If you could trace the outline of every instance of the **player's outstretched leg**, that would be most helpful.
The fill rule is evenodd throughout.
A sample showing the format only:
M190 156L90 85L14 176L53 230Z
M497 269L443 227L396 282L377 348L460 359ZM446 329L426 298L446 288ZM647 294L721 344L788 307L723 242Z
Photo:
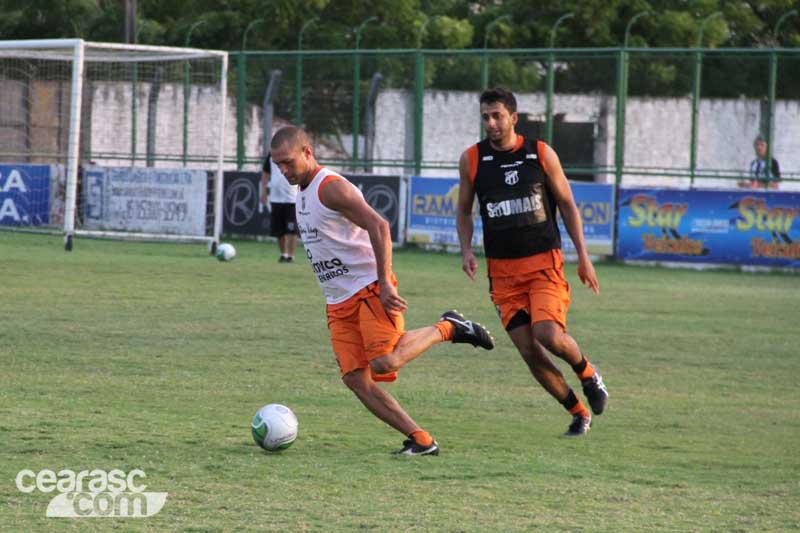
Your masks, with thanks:
M494 339L486 328L478 323L467 319L460 313L456 310L451 310L442 314L441 320L451 323L454 327L452 343L468 343L476 347L480 346L485 349L490 350L494 348Z

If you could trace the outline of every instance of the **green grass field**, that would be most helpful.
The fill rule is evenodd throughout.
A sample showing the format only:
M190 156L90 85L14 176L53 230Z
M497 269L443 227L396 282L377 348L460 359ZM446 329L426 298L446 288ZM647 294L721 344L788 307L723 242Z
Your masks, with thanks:
M599 264L600 296L578 284L574 264L566 267L574 291L569 330L602 371L612 399L586 439L563 439L570 416L535 383L500 326L487 295L487 280L472 283L461 273L459 256L398 250L394 258L401 294L409 300L408 328L427 325L452 306L490 326L499 343L492 353L452 344L439 345L401 371L399 382L388 386L413 417L438 438L443 452L436 458L397 458L388 453L401 445L402 437L370 415L340 381L329 343L321 294L304 258L294 265L278 264L276 245L237 241L238 258L226 264L209 257L202 245L148 244L78 239L74 253L64 254L59 237L0 232L0 455L0 529L16 531L99 530L195 531L282 530L604 531L685 530L776 531L800 529L800 394L796 391L800 366L800 280L797 276L673 270ZM144 469L148 491L170 493L161 513L146 519L47 519L44 512L54 493L20 493L13 482L18 471ZM268 454L251 442L249 423L257 408L273 401L291 406L300 420L300 438L286 453ZM575 388L578 382L566 365L559 363Z

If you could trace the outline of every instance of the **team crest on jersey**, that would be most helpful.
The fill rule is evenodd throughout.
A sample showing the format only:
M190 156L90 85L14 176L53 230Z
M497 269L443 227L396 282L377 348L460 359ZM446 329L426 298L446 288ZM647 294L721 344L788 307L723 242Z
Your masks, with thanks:
M505 171L505 183L510 186L516 185L519 181L518 171L516 170Z

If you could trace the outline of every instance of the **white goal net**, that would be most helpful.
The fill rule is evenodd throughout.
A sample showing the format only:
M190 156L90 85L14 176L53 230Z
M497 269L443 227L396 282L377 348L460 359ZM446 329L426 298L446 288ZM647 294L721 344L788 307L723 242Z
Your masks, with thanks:
M63 230L68 251L75 235L166 240L206 241L216 246L221 229L222 177L227 91L227 52L195 49L101 43L74 40L0 41L0 228Z

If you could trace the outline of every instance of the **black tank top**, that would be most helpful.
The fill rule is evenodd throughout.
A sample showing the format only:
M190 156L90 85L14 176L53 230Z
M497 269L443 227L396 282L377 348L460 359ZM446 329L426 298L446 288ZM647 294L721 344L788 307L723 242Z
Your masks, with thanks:
M478 163L474 186L478 198L483 225L483 238L485 254L488 258L503 259L514 259L533 255L561 247L560 233L556 221L556 203L547 185L546 176L538 156L537 142L524 139L521 148L505 152L493 150L487 138L478 143Z

